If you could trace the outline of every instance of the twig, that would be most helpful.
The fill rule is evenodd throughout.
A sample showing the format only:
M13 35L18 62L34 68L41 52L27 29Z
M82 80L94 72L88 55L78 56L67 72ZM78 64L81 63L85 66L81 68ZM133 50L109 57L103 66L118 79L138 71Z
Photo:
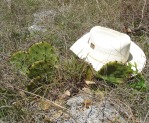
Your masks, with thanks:
M141 19L138 29L141 25L144 17L144 11L146 4L146 0L144 0L144 2L143 7L141 11L142 11L141 18Z
M99 2L100 1L96 0L97 6L100 11L99 3Z
M149 114L149 111L148 111L143 122L141 123L145 123Z

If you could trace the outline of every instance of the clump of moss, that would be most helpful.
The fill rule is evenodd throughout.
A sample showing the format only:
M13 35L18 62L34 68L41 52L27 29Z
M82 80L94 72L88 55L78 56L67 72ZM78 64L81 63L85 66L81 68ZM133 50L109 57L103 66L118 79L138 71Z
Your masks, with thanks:
M97 72L96 76L97 78L101 78L105 80L114 84L119 84L124 82L129 78L130 78L133 73L133 71L129 66L125 66L127 65L114 61L116 62L110 62L106 64Z

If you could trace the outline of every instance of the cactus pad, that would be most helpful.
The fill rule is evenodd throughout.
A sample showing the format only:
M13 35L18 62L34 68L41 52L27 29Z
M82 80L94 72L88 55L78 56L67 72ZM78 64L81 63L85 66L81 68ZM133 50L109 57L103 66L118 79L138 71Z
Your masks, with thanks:
M29 55L29 60L31 64L37 61L44 60L42 61L47 61L51 60L51 64L55 64L56 60L57 62L57 57L55 55L53 48L49 43L45 42L40 42L35 44L34 44L30 47L28 51Z
M130 77L133 73L133 71L130 67L125 65L121 63L115 62L110 62L108 63L102 67L100 71L98 71L97 78L100 77L98 78L103 78L103 79L113 83L113 84L117 84L122 83L127 79L130 78Z
M28 72L27 71L28 65L28 54L25 52L23 51L19 51L15 53L11 56L10 62L15 65L17 69L24 73Z
M53 65L51 65L50 61L45 61L41 60L43 61L38 61L32 64L33 65L29 68L28 77L32 79L33 78L39 76L40 76L44 77L50 75L48 74L53 75L54 73L54 69L55 69Z

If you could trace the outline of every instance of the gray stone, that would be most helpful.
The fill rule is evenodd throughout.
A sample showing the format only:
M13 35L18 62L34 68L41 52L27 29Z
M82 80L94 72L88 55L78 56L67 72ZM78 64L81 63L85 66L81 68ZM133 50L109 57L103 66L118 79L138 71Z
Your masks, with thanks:
M84 100L83 96L75 96L77 97L73 97L67 101L67 104L70 108L70 113L73 117L73 119L71 118L63 123L74 123L76 122L72 120L74 119L79 123L106 123L117 120L118 121L122 123L126 123L126 122L123 117L123 115L122 117L113 105L112 106L109 100L106 100L106 99L101 102L97 103L94 105L92 105L88 108L84 108L82 104L84 101Z
M41 31L44 32L48 30L43 26L31 25L33 26L31 26L27 29L31 32Z
M84 99L80 96L72 98L71 97L68 101L67 99L67 104L68 106L77 105L77 106L82 104L84 101Z

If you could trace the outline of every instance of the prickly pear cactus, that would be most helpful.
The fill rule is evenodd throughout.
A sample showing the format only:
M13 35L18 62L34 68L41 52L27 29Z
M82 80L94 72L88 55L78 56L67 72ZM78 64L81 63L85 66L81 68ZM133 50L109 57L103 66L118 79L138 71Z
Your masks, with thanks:
M101 78L105 80L114 84L117 84L122 83L129 78L130 78L130 77L133 73L133 71L130 67L125 65L121 63L115 62L110 62L108 63L102 67L100 71L99 70L96 76L97 78Z
M35 62L41 61L45 62L46 65L46 62L50 62L47 64L54 65L55 65L57 61L57 57L55 53L54 52L53 48L49 43L45 42L39 42L34 44L29 48L27 52L23 51L19 51L15 53L11 56L10 62L15 65L18 70L25 74L28 74L29 70L28 67L34 65ZM38 65L35 66L38 67Z
M11 56L10 62L15 65L17 69L28 76L31 80L27 86L27 90L30 91L34 91L38 92L38 89L36 89L40 87L40 91L44 84L48 84L53 81L52 80L54 77L56 73L56 68L55 66L58 60L57 56L54 51L52 46L49 43L45 42L41 42L33 44L30 48L29 48L27 52L23 51L19 51L15 53Z

